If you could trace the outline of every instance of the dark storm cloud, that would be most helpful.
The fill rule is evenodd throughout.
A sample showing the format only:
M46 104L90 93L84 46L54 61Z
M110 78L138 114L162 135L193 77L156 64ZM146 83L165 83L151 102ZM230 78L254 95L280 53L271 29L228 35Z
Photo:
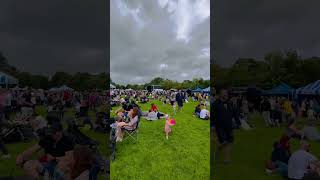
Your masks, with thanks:
M304 57L316 56L320 50L320 24L318 23L320 15L319 6L320 8L320 1L314 0L307 1L295 0L242 0L238 1L234 0L218 0L213 2L213 53L214 61L218 64L225 65L230 65L236 61L239 57L250 57L262 59L265 54L272 51L293 49L298 51L298 53Z
M57 71L64 71L72 73L80 71L95 73L108 71L107 62L108 61L106 51L108 42L107 41L108 29L107 20L108 16L107 1L101 0L94 1L86 0L30 0L26 1L10 0L0 1L0 49L7 58L10 64L14 65L24 71L42 74L51 74Z

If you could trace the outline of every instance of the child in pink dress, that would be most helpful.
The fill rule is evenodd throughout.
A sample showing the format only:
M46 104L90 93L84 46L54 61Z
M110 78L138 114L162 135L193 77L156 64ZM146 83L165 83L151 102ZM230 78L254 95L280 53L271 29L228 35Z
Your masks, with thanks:
M172 131L169 124L169 119L170 121L168 114L166 114L165 117L166 121L164 130L166 135L166 139L168 139L169 135L169 133L173 132Z

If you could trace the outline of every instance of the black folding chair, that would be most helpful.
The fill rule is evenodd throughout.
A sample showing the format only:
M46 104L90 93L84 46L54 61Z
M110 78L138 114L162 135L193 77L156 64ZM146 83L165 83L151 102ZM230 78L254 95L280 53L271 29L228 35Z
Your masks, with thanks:
M125 134L123 141L129 140L135 143L138 141L138 134L140 121L140 117L139 117L137 122L136 124L136 128L131 130L125 129L125 128L123 129Z

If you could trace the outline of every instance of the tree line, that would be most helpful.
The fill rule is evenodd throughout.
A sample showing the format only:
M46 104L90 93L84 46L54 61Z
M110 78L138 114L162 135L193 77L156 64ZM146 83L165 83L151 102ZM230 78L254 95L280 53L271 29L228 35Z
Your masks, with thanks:
M252 85L263 88L271 88L278 85L283 82L296 88L306 85L320 79L320 58L316 57L302 58L294 49L289 51L277 51L271 52L266 54L263 59L245 58L240 58L230 67L223 67L216 64L215 63L211 64L211 79L214 86L219 87L232 87L247 86Z
M117 89L130 89L139 90L146 89L148 86L153 85L157 85L161 86L161 88L166 90L173 89L194 89L198 87L201 88L206 88L210 86L210 80L205 80L201 78L195 78L192 80L185 80L181 82L176 81L168 79L165 79L160 77L156 77L149 82L144 84L133 84L121 85L116 83L111 80L111 84L115 85Z

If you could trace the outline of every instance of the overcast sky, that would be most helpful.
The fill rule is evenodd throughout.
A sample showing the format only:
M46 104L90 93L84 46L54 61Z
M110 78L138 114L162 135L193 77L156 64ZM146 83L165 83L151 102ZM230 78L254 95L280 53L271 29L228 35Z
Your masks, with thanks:
M319 9L320 5L320 0L309 0L305 1L299 0L215 0L213 4L213 40L213 56L216 63L227 66L235 62L240 57L250 57L262 59L266 53L275 50L280 50L295 49L304 57L319 56L320 48L320 25L319 21L320 13Z
M114 82L122 84L133 83L145 83L158 76L178 81L200 77L205 79L209 79L210 73L209 61L210 55L210 0L133 0L111 0L110 38L111 38L110 44L111 48L110 53L110 68L111 77Z
M80 71L93 73L108 72L106 48L109 43L107 40L107 33L108 27L107 22L108 16L107 5L107 1L102 0L23 0L0 0L0 50L7 58L10 64L14 65L21 70L39 74L49 75L57 71L64 71L72 73Z

